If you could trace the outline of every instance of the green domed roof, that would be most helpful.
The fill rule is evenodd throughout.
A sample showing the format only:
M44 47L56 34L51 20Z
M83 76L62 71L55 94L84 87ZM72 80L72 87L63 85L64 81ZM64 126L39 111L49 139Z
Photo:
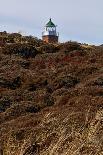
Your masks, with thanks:
M52 22L51 17L49 21L46 25L46 27L55 27L55 24Z

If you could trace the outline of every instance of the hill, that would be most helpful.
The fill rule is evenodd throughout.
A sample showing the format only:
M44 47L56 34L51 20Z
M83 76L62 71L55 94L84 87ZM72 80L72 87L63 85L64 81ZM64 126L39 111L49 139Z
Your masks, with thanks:
M8 35L4 44L1 44L0 51L0 155L103 155L103 46L91 46L82 44L75 42L70 42L55 44L47 44L36 38L26 37L26 40L21 42L21 40L15 39L10 40L11 35Z

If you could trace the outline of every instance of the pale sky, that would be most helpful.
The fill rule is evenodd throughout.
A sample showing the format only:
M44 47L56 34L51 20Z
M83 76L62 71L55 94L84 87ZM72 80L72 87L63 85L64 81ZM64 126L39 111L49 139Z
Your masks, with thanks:
M17 32L21 31L23 34L27 35L31 35L36 37L41 38L41 34L44 26L48 21L50 17L51 17L53 21L57 26L58 24L57 31L58 31L60 35L60 39L59 40L60 42L69 41L69 40L92 44L103 44L103 14L103 0L0 0L0 31L4 31L5 30L8 32Z

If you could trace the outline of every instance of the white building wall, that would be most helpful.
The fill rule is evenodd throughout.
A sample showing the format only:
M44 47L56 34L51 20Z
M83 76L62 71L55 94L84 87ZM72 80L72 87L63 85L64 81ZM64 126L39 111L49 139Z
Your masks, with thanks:
M57 33L53 31L45 31L41 34L44 36L48 35L52 35L57 36Z

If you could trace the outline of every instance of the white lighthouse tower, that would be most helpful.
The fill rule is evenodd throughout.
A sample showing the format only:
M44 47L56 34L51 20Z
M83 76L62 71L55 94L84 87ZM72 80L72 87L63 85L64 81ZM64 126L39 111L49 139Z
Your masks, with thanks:
M56 32L56 25L52 22L51 17L49 21L46 25L45 24L44 31L42 33L42 37L43 41L47 42L48 43L57 43L58 41L59 34Z

